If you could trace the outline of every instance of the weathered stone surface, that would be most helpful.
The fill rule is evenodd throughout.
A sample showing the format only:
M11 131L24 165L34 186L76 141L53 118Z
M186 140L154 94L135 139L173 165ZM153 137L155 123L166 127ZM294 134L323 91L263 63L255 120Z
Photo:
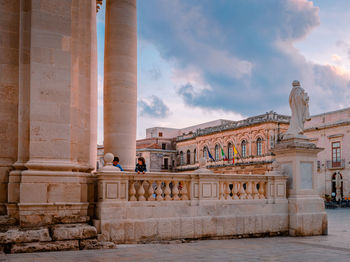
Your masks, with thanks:
M0 216L0 227L4 226L15 225L17 221L16 220L16 219L11 217L5 216Z
M31 230L27 230L11 229L5 232L1 233L0 234L0 244L21 243L32 242L47 241L51 241L51 236L50 238L49 232L47 228L43 228L41 229Z
M95 239L87 239L83 240L80 240L80 249L84 250L89 249L111 249L116 248L116 245L114 243L110 242L101 242Z
M37 252L42 251L40 252L49 251L58 251L75 250L79 250L79 241L77 240L67 240L69 241L65 241L43 242L38 242L28 243L16 244L12 245L11 252L12 253L24 253Z
M93 238L97 236L97 232L95 227L89 225L83 224L78 224L74 225L70 224L64 224L62 225L56 225L52 227L52 236L53 240L61 240L80 239L84 239Z
M90 219L90 217L88 216L81 216L75 215L77 216L72 215L70 216L66 216L62 217L54 216L53 219L53 223L56 224L60 223L64 224L81 223L87 223Z

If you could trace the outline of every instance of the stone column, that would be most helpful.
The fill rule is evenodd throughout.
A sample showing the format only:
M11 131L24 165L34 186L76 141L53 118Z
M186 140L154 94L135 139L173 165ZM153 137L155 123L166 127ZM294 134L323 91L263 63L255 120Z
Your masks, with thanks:
M276 156L276 161L280 164L282 173L288 176L287 186L289 221L289 234L292 236L302 236L323 235L327 235L327 215L325 211L323 199L319 197L317 190L317 154L324 149L318 148L305 137L284 139L278 144L275 147L272 151Z
M6 213L7 194L8 178L9 171L14 162L17 160L17 139L18 117L18 70L19 58L18 54L19 50L19 1L8 1L0 0L0 86L0 165L0 216Z
M137 106L137 29L136 0L107 0L106 7L105 46L104 65L104 145L105 153L112 153L120 158L121 165L127 170L133 170L135 165L136 151L136 128Z
M18 159L15 165L16 170L10 173L8 214L18 218L22 226L37 226L59 222L63 219L69 218L72 223L87 219L88 209L93 210L93 178L90 172L95 167L96 143L96 90L97 86L96 75L96 0L53 0L47 1L33 0L29 1L21 0L20 5L19 69Z

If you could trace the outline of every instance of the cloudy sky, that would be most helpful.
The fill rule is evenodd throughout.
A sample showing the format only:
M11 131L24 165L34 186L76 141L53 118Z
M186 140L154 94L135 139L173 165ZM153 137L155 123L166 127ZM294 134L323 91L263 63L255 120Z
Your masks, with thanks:
M157 126L172 127L183 127L221 118L225 119L236 120L273 110L279 113L289 114L288 97L292 81L297 78L309 94L311 115L350 106L350 0L344 0L192 0L138 0L137 10L138 14L138 117L137 138L144 138L146 128ZM98 14L99 98L99 143L103 142L103 107L102 102L103 76L104 6Z

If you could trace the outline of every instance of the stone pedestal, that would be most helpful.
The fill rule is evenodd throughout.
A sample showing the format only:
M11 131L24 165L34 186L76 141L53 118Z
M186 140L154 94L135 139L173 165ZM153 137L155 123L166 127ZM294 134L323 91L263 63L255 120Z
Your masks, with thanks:
M280 165L282 173L288 176L287 188L289 211L289 234L292 236L302 236L323 235L327 235L327 215L325 211L323 199L318 196L317 189L316 168L317 154L324 149L318 148L305 137L302 136L294 137L289 136L281 141L272 151L276 156L276 160Z

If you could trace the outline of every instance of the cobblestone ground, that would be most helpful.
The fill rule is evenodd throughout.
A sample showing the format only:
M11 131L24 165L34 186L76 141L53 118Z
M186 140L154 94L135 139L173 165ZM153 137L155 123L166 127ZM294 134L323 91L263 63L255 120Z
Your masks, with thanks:
M23 262L70 262L74 261L85 262L144 261L184 261L188 262L193 261L291 261L295 262L300 261L318 261L350 262L350 209L328 210L329 228L329 236L308 237L304 238L298 237L253 238L247 239L217 240L206 240L189 243L179 244L158 244L136 245L119 245L117 249L111 250L102 250L76 251L24 254L0 255L0 261Z

